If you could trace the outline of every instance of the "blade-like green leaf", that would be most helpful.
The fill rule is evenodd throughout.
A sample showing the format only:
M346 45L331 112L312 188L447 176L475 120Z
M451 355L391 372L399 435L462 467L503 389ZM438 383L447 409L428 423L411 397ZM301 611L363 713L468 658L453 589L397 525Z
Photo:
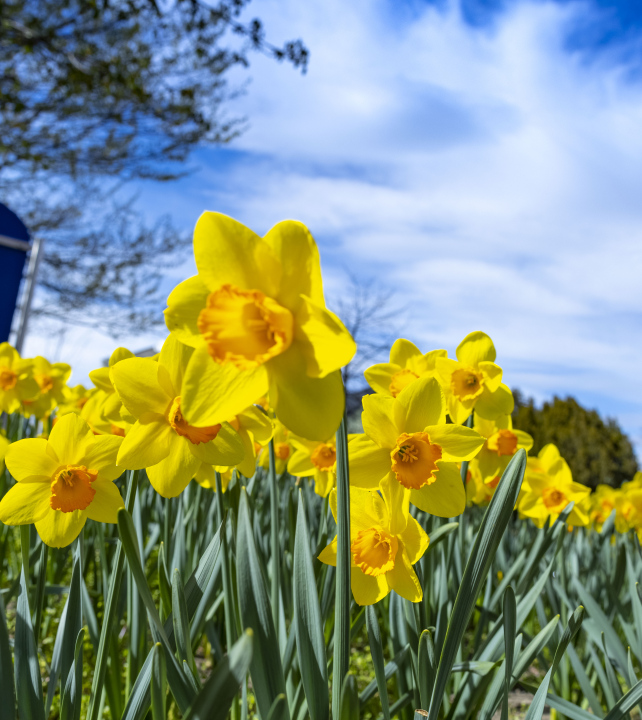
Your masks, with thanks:
M76 642L83 625L82 618L82 603L81 588L82 570L79 556L74 561L69 595L67 602L60 658L60 676L64 689L69 682L69 675L72 667L76 661Z
M253 634L251 630L247 630L218 665L205 683L202 690L196 698L185 720L226 720L228 716L232 703L249 669L253 652Z
M297 516L293 563L293 581L294 625L299 666L309 713L311 720L328 720L330 711L328 692L327 661L323 625L310 547L310 540L307 525L305 508L300 490Z
M174 631L174 635L179 658L182 662L186 662L193 671L195 671L194 657L192 650L188 616L183 584L180 571L175 568L172 578L172 615Z
M521 486L526 465L526 452L521 448L512 458L499 484L486 512L465 569L452 612L441 654L429 712L429 720L437 720L447 682L459 647L482 586L514 508Z
M371 655L375 673L375 681L379 694L385 720L390 720L389 711L389 702L387 689L383 647L379 623L376 611L374 606L370 605L365 607L366 624Z
M508 703L511 686L513 663L513 651L515 642L516 628L516 604L514 592L512 587L508 586L505 592L503 606L504 630L505 654L505 675L504 694L502 704L501 720L508 720Z
M340 720L359 720L359 696L357 691L356 678L352 675L347 675L344 680L341 693Z
M61 720L80 720L82 705L83 645L85 631L82 627L78 633L76 640L74 651L74 659L68 674L64 689L61 710Z
M252 526L250 521L247 494L244 488L241 493L237 526L237 585L241 618L244 629L252 629L254 636L254 650L250 673L260 716L266 719L277 696L286 693L285 683L279 650L279 646L275 631L269 600L257 554ZM285 720L289 720L289 711L286 704L282 717Z
M24 567L22 568L20 583L20 591L17 602L14 652L15 656L15 676L17 695L18 714L21 720L45 720L43 701L43 694L38 655L32 627Z
M14 670L7 628L4 604L0 594L0 720L15 720L16 710L16 703L14 677Z
M428 708L429 706L435 676L436 664L436 660L434 647L431 635L429 630L424 630L421 635L419 640L417 668L419 697L421 708ZM387 696L384 703L382 699L384 715L385 716L387 709Z
M167 680L165 653L161 643L156 643L152 649L152 671L151 696L152 716L153 720L166 720L167 715L166 704Z

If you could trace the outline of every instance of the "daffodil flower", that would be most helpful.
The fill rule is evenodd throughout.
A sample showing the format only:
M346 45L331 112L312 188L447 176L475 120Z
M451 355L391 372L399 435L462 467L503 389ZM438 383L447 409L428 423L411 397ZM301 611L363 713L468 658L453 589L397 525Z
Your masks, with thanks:
M293 452L293 447L291 443L291 433L279 420L275 421L273 436L275 456L275 471L277 475L281 475L288 468ZM258 462L259 466L267 470L270 462L268 447L258 449Z
M560 456L559 451L555 445L549 443L540 452L536 458L528 458L526 474L518 502L518 510L522 516L530 518L538 527L542 527L549 516L553 523L569 503L573 502L574 506L567 520L568 526L585 526L588 522L588 514L586 506L590 493L589 488L572 480L572 473L566 461Z
M483 418L492 420L501 415L510 414L515 406L510 388L501 383L502 369L495 364L496 352L493 343L489 336L478 330L466 336L456 349L457 360L441 357L436 359L436 367L447 397L449 415L454 423L463 424L474 409Z
M81 414L82 410L92 395L97 392L97 388L85 388L81 383L71 387L66 386L63 390L63 401L59 403L56 413L57 418L73 412L77 414Z
M95 423L99 432L124 435L136 420L125 408L119 395L115 390L112 373L115 366L121 361L135 357L134 353L123 347L118 347L112 353L109 359L108 366L92 370L89 374L90 379L101 392L95 399L90 408Z
M485 438L484 445L471 463L478 468L482 481L486 483L496 482L497 476L501 477L509 462L518 449L523 448L527 453L533 447L533 438L526 432L513 428L511 415L502 415L494 420L487 420L475 415L473 428Z
M0 520L9 525L21 525L34 523L43 542L52 547L68 546L80 533L88 518L99 522L116 523L118 510L125 505L114 482L124 471L116 465L116 458L122 439L115 436L95 436L82 418L72 413L61 418L53 428L47 440L40 438L23 439L12 444L7 452L5 460L7 468L17 482L0 501Z
M293 221L282 221L261 238L243 225L224 215L209 212L202 215L194 230L194 251L198 275L181 283L170 294L165 315L167 327L179 340L195 349L185 375L183 409L186 420L195 425L214 425L236 415L268 391L276 416L295 433L310 439L325 439L335 432L343 416L344 392L339 369L351 361L356 349L355 343L339 319L325 307L318 251L312 236L303 224Z
M476 505L479 506L487 506L493 496L500 479L499 475L492 479L489 483L485 483L482 479L478 466L477 467L475 458L470 463L467 474L466 481L466 500L468 506Z
M395 397L408 385L421 377L436 377L436 358L447 357L447 350L434 350L424 354L411 342L405 339L399 339L391 346L389 363L382 363L371 366L364 373L366 381L375 392Z
M16 349L4 341L0 346L0 410L9 413L21 411L23 401L34 399L40 393L40 388L33 376L33 360L22 359Z
M475 430L461 425L446 424L443 391L435 378L422 378L408 386L395 398L379 395L368 395L363 398L362 422L365 433L353 437L349 442L350 483L357 487L376 488L381 480L390 475L399 484L410 491L410 502L422 510L437 516L448 517L459 515L465 509L466 495L456 462L473 459L485 440Z
M170 335L164 344L158 361L150 358L133 358L122 360L111 368L111 378L125 408L136 420L123 441L117 460L121 467L129 469L146 469L151 484L162 497L174 497L180 494L195 475L201 464L234 466L243 460L243 441L228 422L210 426L196 426L187 422L182 412L183 377L192 349L182 344Z
M380 485L381 495L376 489L351 488L350 519L351 545L351 588L356 603L360 605L371 605L382 599L392 590L411 602L420 602L423 594L418 578L412 566L424 555L429 543L429 538L419 524L409 513L409 492L388 476ZM319 560L329 565L336 566L337 537L320 553ZM335 521L337 511L336 490L330 493L330 505Z
M298 477L313 477L315 493L323 497L327 497L334 486L336 481L336 444L334 436L325 442L311 441L293 435L290 440L294 452L288 464L288 472L292 475Z

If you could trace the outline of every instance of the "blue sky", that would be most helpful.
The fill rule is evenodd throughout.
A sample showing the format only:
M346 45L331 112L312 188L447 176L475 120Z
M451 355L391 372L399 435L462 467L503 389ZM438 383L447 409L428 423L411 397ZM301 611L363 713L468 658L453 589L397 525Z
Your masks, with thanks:
M443 347L451 352L469 330L485 329L495 341L506 382L539 399L566 393L618 420L642 448L642 376L640 372L642 301L642 3L494 0L445 0L392 2L384 0L254 0L248 14L261 16L273 42L301 36L312 50L309 71L305 76L263 57L255 57L249 72L234 76L235 83L251 79L247 91L227 111L248 116L249 130L228 147L199 150L192 159L193 174L172 185L140 185L140 203L151 217L170 211L179 226L189 229L204 209L227 212L262 234L281 219L293 217L308 224L320 246L328 295L339 295L349 268L397 290L407 305L398 324L424 350ZM68 359L53 340L34 335L25 349L73 361L77 382L110 351L112 340L69 331L63 348L82 337L82 346ZM168 287L192 273L190 261L168 276ZM122 339L134 349L158 341L159 337Z

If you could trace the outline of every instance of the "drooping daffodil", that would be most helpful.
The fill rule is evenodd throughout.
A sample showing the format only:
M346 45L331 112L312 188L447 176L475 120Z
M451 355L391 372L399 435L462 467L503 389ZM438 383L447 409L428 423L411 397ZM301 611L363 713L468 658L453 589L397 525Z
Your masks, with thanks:
M129 469L146 469L149 480L158 493L164 497L174 497L180 494L195 475L201 464L235 466L244 458L243 443L238 433L226 422L210 426L196 426L187 422L182 412L182 395L185 369L193 350L170 335L164 343L158 361L151 358L131 358L120 361L111 368L111 378L125 408L136 420L124 439L117 460L121 467Z
M419 602L422 598L422 589L417 576L412 566L424 555L429 543L429 538L421 526L409 513L409 492L388 475L380 484L380 493L375 489L351 488L350 516L351 566L351 588L356 603L360 605L371 605L382 599L392 590L411 602ZM336 567L337 537L320 553L319 560ZM330 493L330 505L335 521L337 512L336 489Z
M542 527L549 516L551 524L556 520L569 503L573 502L574 506L568 517L567 524L571 526L585 526L588 522L588 510L587 505L591 489L573 481L571 471L566 461L561 456L557 447L553 444L548 444L542 448L537 457L528 459L525 477L518 501L518 511L524 517L530 518L538 527Z
M513 428L511 415L501 415L494 420L487 420L475 414L473 428L485 438L484 444L472 462L478 470L484 483L496 483L497 479L502 475L513 455L522 447L527 453L533 446L533 438L526 432Z
M278 419L295 433L309 439L325 439L335 432L343 416L344 392L339 369L352 359L356 349L354 341L340 320L325 307L318 249L308 229L299 222L285 221L276 225L262 238L240 223L222 214L207 211L198 220L194 235L194 252L198 275L179 284L170 294L165 315L167 327L177 339L195 349L186 372L183 391L183 411L186 421L194 425L211 426L236 415L266 393Z
M275 470L277 475L281 475L288 467L290 459L293 453L293 447L291 443L292 433L277 419L274 423L273 439L275 459ZM265 446L261 448L257 448L258 452L258 462L259 466L267 470L270 465L270 457L269 448Z
M454 423L463 424L470 415L473 409L483 418L492 420L501 415L511 414L514 406L513 396L509 388L502 383L502 369L495 364L496 352L491 338L483 332L475 331L466 336L456 349L457 360L440 356L436 361L436 367L447 398L449 415Z
M23 402L34 399L40 392L39 385L33 376L33 361L21 358L17 350L6 342L2 342L0 346L0 411L11 413L20 411Z
M112 353L106 367L97 368L88 374L94 384L101 392L94 397L90 409L95 423L99 432L109 433L124 436L136 419L125 408L119 395L115 389L113 379L113 368L121 361L135 357L134 353L123 347L118 347Z
M307 440L293 435L290 439L294 452L288 464L288 472L295 477L313 477L315 493L322 497L327 497L334 486L336 481L336 442L334 436L324 442Z
M396 398L380 395L368 395L364 397L362 419L364 434L353 436L348 445L351 486L374 488L389 475L399 484L410 491L410 502L425 512L442 517L452 517L460 514L465 509L466 495L457 463L474 457L484 442L484 438L472 428L445 422L446 411L443 391L435 378L421 378L405 388Z
M447 350L434 350L424 354L411 342L405 339L399 339L394 342L390 351L390 362L377 364L365 370L364 375L367 382L375 392L395 397L409 384L421 377L436 377L436 360L440 357L447 357Z
M116 523L118 510L125 505L114 482L124 471L115 464L122 438L115 436L95 436L82 418L72 413L63 417L54 425L48 439L30 438L17 441L9 447L5 459L8 470L17 482L0 501L0 520L9 525L21 525L34 523L43 542L52 547L68 546L80 533L87 519L108 523Z

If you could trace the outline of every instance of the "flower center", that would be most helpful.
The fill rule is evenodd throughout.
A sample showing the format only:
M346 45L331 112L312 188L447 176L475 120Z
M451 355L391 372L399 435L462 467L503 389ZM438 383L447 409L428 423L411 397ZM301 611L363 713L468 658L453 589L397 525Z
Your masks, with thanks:
M556 508L560 506L565 507L568 503L565 494L556 488L550 487L546 487L542 492L542 496L544 504L548 509Z
M88 470L86 466L65 465L56 472L52 478L51 487L50 507L55 510L59 510L66 513L78 510L85 510L93 500L95 491L91 486L98 476L96 471Z
M16 385L17 381L17 375L11 368L4 366L0 366L0 389L5 391L13 389Z
M315 448L311 455L311 461L318 470L324 471L328 471L332 469L336 462L336 450L334 446L326 443L322 443Z
M390 393L393 397L397 397L400 392L420 376L410 369L403 369L392 376L389 388Z
M398 547L398 540L382 529L374 528L369 528L358 533L351 546L351 550L354 562L366 575L377 576L384 574L393 570Z
M510 456L514 455L517 449L518 440L516 435L510 429L501 429L490 437L487 442L487 446L490 451L497 453L498 456Z
M451 389L454 395L462 401L475 399L482 393L484 380L482 373L472 368L464 368L453 371L451 378Z
M242 370L252 369L285 351L291 345L293 334L293 317L290 311L257 290L242 290L227 283L208 296L207 305L199 314L197 325L207 344L209 353L213 359L220 363L231 363Z
M392 464L391 469L395 474L399 482L408 489L418 489L435 481L435 474L439 469L436 463L442 456L442 450L440 446L431 442L428 434L424 432L410 434L404 433L398 437L396 447L391 453Z
M54 386L54 382L52 377L46 374L34 374L34 378L39 386L42 393L47 393L51 391Z
M193 444L197 445L201 443L209 442L215 438L221 428L221 424L205 427L198 427L190 425L184 418L180 409L181 401L181 397L177 396L172 403L167 417L170 425L179 436L185 437Z
M290 445L286 442L279 442L275 444L275 455L277 459L284 460L288 459L290 452Z

